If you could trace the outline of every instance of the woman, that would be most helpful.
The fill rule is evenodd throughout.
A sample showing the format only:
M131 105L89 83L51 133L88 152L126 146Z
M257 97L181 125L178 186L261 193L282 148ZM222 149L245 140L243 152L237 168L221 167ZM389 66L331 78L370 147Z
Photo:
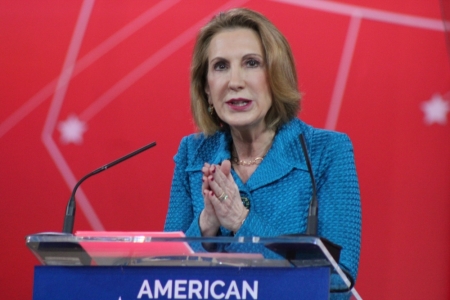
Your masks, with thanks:
M184 231L187 236L275 236L305 232L308 209L312 191L311 181L298 135L304 134L317 184L317 195L319 203L319 217L318 234L343 247L341 254L341 264L355 279L358 265L360 246L360 198L351 142L344 134L312 128L297 118L300 107L300 94L297 88L297 77L291 49L283 35L261 14L245 9L234 9L213 18L201 31L195 46L191 74L191 107L195 122L202 133L184 137L174 159L176 164L168 213L165 226L165 231Z

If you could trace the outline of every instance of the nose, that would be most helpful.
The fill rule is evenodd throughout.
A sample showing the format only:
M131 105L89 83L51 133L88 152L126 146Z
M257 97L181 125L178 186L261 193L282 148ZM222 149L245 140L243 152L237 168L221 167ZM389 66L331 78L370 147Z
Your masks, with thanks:
M233 67L235 68L231 68L230 72L230 76L228 86L231 90L239 90L243 88L244 88L245 84L244 75L241 69L237 67Z

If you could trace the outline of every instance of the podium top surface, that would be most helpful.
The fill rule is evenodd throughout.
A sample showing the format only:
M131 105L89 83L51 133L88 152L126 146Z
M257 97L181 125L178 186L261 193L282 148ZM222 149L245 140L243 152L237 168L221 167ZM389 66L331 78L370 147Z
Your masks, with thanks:
M351 283L336 261L340 257L329 253L335 250L329 241L313 236L245 237L186 237L179 232L81 232L74 235L62 233L39 233L26 236L26 245L43 265L62 266L181 266L193 267L200 266L217 267L283 267L287 268L298 267L305 267L328 266L336 279L339 286L350 287Z
M313 244L320 245L321 241L320 237L303 235L299 236L260 237L226 237L222 236L218 237L186 237L178 232L96 232L81 232L81 234L73 234L50 232L39 233L26 236L26 242L88 242L97 242L132 243L170 242L193 242L227 244L232 244L236 243L243 244L265 244L276 243L299 244Z
M186 237L180 232L81 232L74 235L61 233L42 233L26 236L26 244L43 265L90 265L93 259L97 265L115 265L125 262L128 266L131 262L136 263L136 259L148 259L182 260L191 260L198 257L216 259L224 259L240 261L247 260L253 263L257 260L276 261L271 264L279 264L283 260L288 261L288 266L294 261L302 265L332 265L336 263L335 258L329 252L322 239L312 236L249 237ZM67 258L72 257L73 261Z

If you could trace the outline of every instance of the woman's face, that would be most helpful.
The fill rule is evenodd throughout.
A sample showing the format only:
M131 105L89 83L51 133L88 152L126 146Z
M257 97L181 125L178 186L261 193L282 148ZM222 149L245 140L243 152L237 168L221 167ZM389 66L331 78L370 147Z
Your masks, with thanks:
M222 121L228 124L231 128L241 130L265 129L264 119L272 103L271 93L267 80L267 75L262 44L257 34L251 29L239 28L220 32L213 37L210 43L208 51L208 63L207 84L205 90L208 96L209 103L213 104L215 111Z

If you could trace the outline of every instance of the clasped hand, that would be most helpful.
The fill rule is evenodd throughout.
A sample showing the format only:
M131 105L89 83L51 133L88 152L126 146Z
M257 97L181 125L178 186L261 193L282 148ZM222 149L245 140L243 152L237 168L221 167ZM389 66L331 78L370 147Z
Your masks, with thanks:
M221 226L235 233L239 230L248 213L241 200L239 190L231 174L231 164L229 160L224 160L221 165L212 165L205 163L202 169L203 176L202 179L202 187L204 202L204 208L200 216L200 227L203 236L215 236L220 226Z

